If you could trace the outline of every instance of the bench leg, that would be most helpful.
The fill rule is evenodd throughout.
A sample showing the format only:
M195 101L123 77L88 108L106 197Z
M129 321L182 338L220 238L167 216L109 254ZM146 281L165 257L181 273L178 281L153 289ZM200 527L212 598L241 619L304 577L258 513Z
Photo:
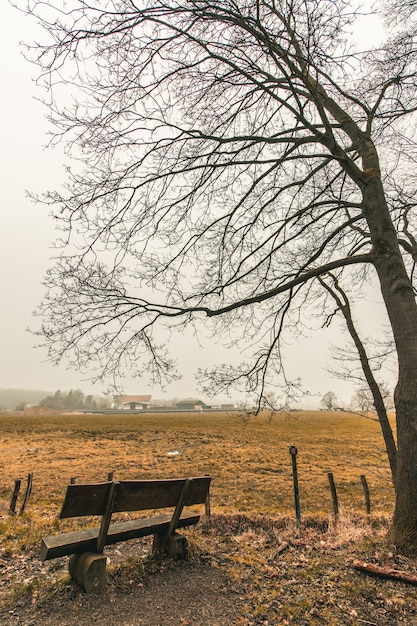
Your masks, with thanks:
M188 543L186 537L176 532L168 537L165 535L154 535L152 551L155 553L166 554L175 560L185 559L188 555Z
M72 578L88 593L101 593L105 591L106 581L106 557L101 553L96 553L89 552L79 555L72 555L69 562L69 571Z

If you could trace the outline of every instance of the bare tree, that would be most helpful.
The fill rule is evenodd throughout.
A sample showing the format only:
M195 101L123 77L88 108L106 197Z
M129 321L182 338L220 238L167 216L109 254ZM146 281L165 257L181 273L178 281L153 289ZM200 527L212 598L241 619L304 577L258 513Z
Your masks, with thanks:
M337 403L337 398L336 394L332 391L329 391L322 397L321 402L322 406L328 410L331 411L336 409Z
M67 192L47 195L62 229L62 252L47 275L47 293L40 311L43 317L42 333L54 361L71 354L79 368L97 362L99 375L113 375L128 364L152 372L158 380L174 375L173 363L155 339L162 329L180 329L189 323L253 347L252 359L238 368L222 367L208 378L220 388L243 383L262 397L271 380L281 375L290 394L297 387L285 377L283 355L287 337L299 333L314 315L325 314L327 293L318 280L332 272L349 298L351 289L365 288L369 273L379 282L397 351L399 376L395 394L397 429L397 493L392 538L398 545L417 546L417 349L417 310L413 282L416 253L414 209L415 185L410 174L417 157L414 127L417 104L415 31L401 21L389 42L379 49L356 53L349 45L349 33L357 16L346 0L140 0L74 0L69 10L58 0L31 0L27 8L49 32L49 42L33 50L49 91L48 102L57 140L63 141L81 164L69 172Z
M356 390L353 396L351 401L351 405L354 410L359 411L363 414L368 414L375 411L375 404L374 399L370 391L369 387L363 387ZM380 387L382 396L384 401L384 405L387 405L387 410L394 409L393 403L391 403L391 394L388 388L381 385Z

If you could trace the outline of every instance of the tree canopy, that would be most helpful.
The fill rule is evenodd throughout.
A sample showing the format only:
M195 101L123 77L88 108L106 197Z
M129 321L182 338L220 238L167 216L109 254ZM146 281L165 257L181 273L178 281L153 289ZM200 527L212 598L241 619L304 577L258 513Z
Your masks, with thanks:
M43 328L53 359L74 352L79 365L98 361L98 374L116 372L121 361L169 379L173 363L154 338L156 325L180 326L210 317L213 334L230 335L234 343L243 328L244 342L257 344L252 364L210 379L210 385L227 385L227 381L247 381L248 389L261 390L268 368L281 372L280 338L286 330L294 334L313 312L327 316L326 304L314 278L336 270L358 289L364 282L363 263L372 266L373 242L363 211L362 194L365 179L380 171L379 158L369 156L376 141L384 158L384 183L404 248L414 250L409 207L403 205L409 186L402 183L414 155L404 150L404 143L413 139L402 132L402 118L415 109L414 68L403 68L415 61L405 45L356 54L348 45L348 32L357 17L348 2L109 2L105 6L81 2L69 11L56 12L56 23L45 23L55 40L38 54L53 95L49 108L59 137L86 167L70 173L68 194L50 193L49 200L59 207L56 217L73 247L64 252L46 279L51 288L44 307L47 322ZM35 2L31 10L43 16L48 4Z
M287 336L297 336L308 324L325 325L333 318L336 283L351 304L366 291L369 280L378 280L397 351L399 375L396 393L398 436L398 481L409 485L396 504L396 539L401 542L417 519L417 508L412 514L403 512L413 484L406 467L417 465L417 445L410 449L410 426L417 421L417 398L413 380L417 357L417 310L413 285L417 247L415 237L415 115L417 107L415 2L403 0L410 19L401 21L398 3L375 3L390 16L390 36L376 48L354 49L352 35L361 11L347 0L142 0L75 1L69 10L60 0L30 1L27 10L45 26L50 40L33 50L48 89L48 105L58 141L63 141L78 164L69 174L67 191L47 194L62 230L62 251L46 277L47 292L40 310L44 322L41 331L54 361L70 355L80 368L96 363L99 376L116 376L128 365L159 380L175 377L174 363L159 339L161 329L180 330L188 324L251 348L250 358L239 367L224 366L203 373L211 390L226 390L237 384L262 398L268 386L279 379L288 397L295 384L286 378L284 352Z

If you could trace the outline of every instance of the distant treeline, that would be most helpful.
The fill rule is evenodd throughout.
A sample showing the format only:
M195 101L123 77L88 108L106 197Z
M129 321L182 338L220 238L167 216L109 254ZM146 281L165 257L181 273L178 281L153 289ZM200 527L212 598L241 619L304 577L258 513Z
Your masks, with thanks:
M29 406L38 405L52 409L69 410L97 410L110 408L112 402L107 397L99 396L85 395L81 390L77 389L66 392L59 390L55 392L44 390L32 390L24 389L4 388L0 390L0 411L8 410L15 411L22 411Z
M39 405L56 410L64 410L68 411L75 410L97 410L109 408L111 403L108 399L91 395L92 394L86 395L79 389L72 389L68 392L57 391L52 395L48 395L40 400Z

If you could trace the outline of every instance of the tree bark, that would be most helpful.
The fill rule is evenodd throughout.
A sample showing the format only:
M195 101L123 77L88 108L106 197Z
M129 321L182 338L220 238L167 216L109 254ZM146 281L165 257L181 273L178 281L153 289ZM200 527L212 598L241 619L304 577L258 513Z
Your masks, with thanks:
M396 235L385 199L381 181L374 168L365 186L363 193L364 211L372 236L374 265L378 275L382 294L392 329L397 351L399 374L394 397L396 413L397 435L396 501L392 528L390 532L390 539L399 547L405 547L417 550L417 386L416 382L417 362L417 308L414 293L399 248Z

